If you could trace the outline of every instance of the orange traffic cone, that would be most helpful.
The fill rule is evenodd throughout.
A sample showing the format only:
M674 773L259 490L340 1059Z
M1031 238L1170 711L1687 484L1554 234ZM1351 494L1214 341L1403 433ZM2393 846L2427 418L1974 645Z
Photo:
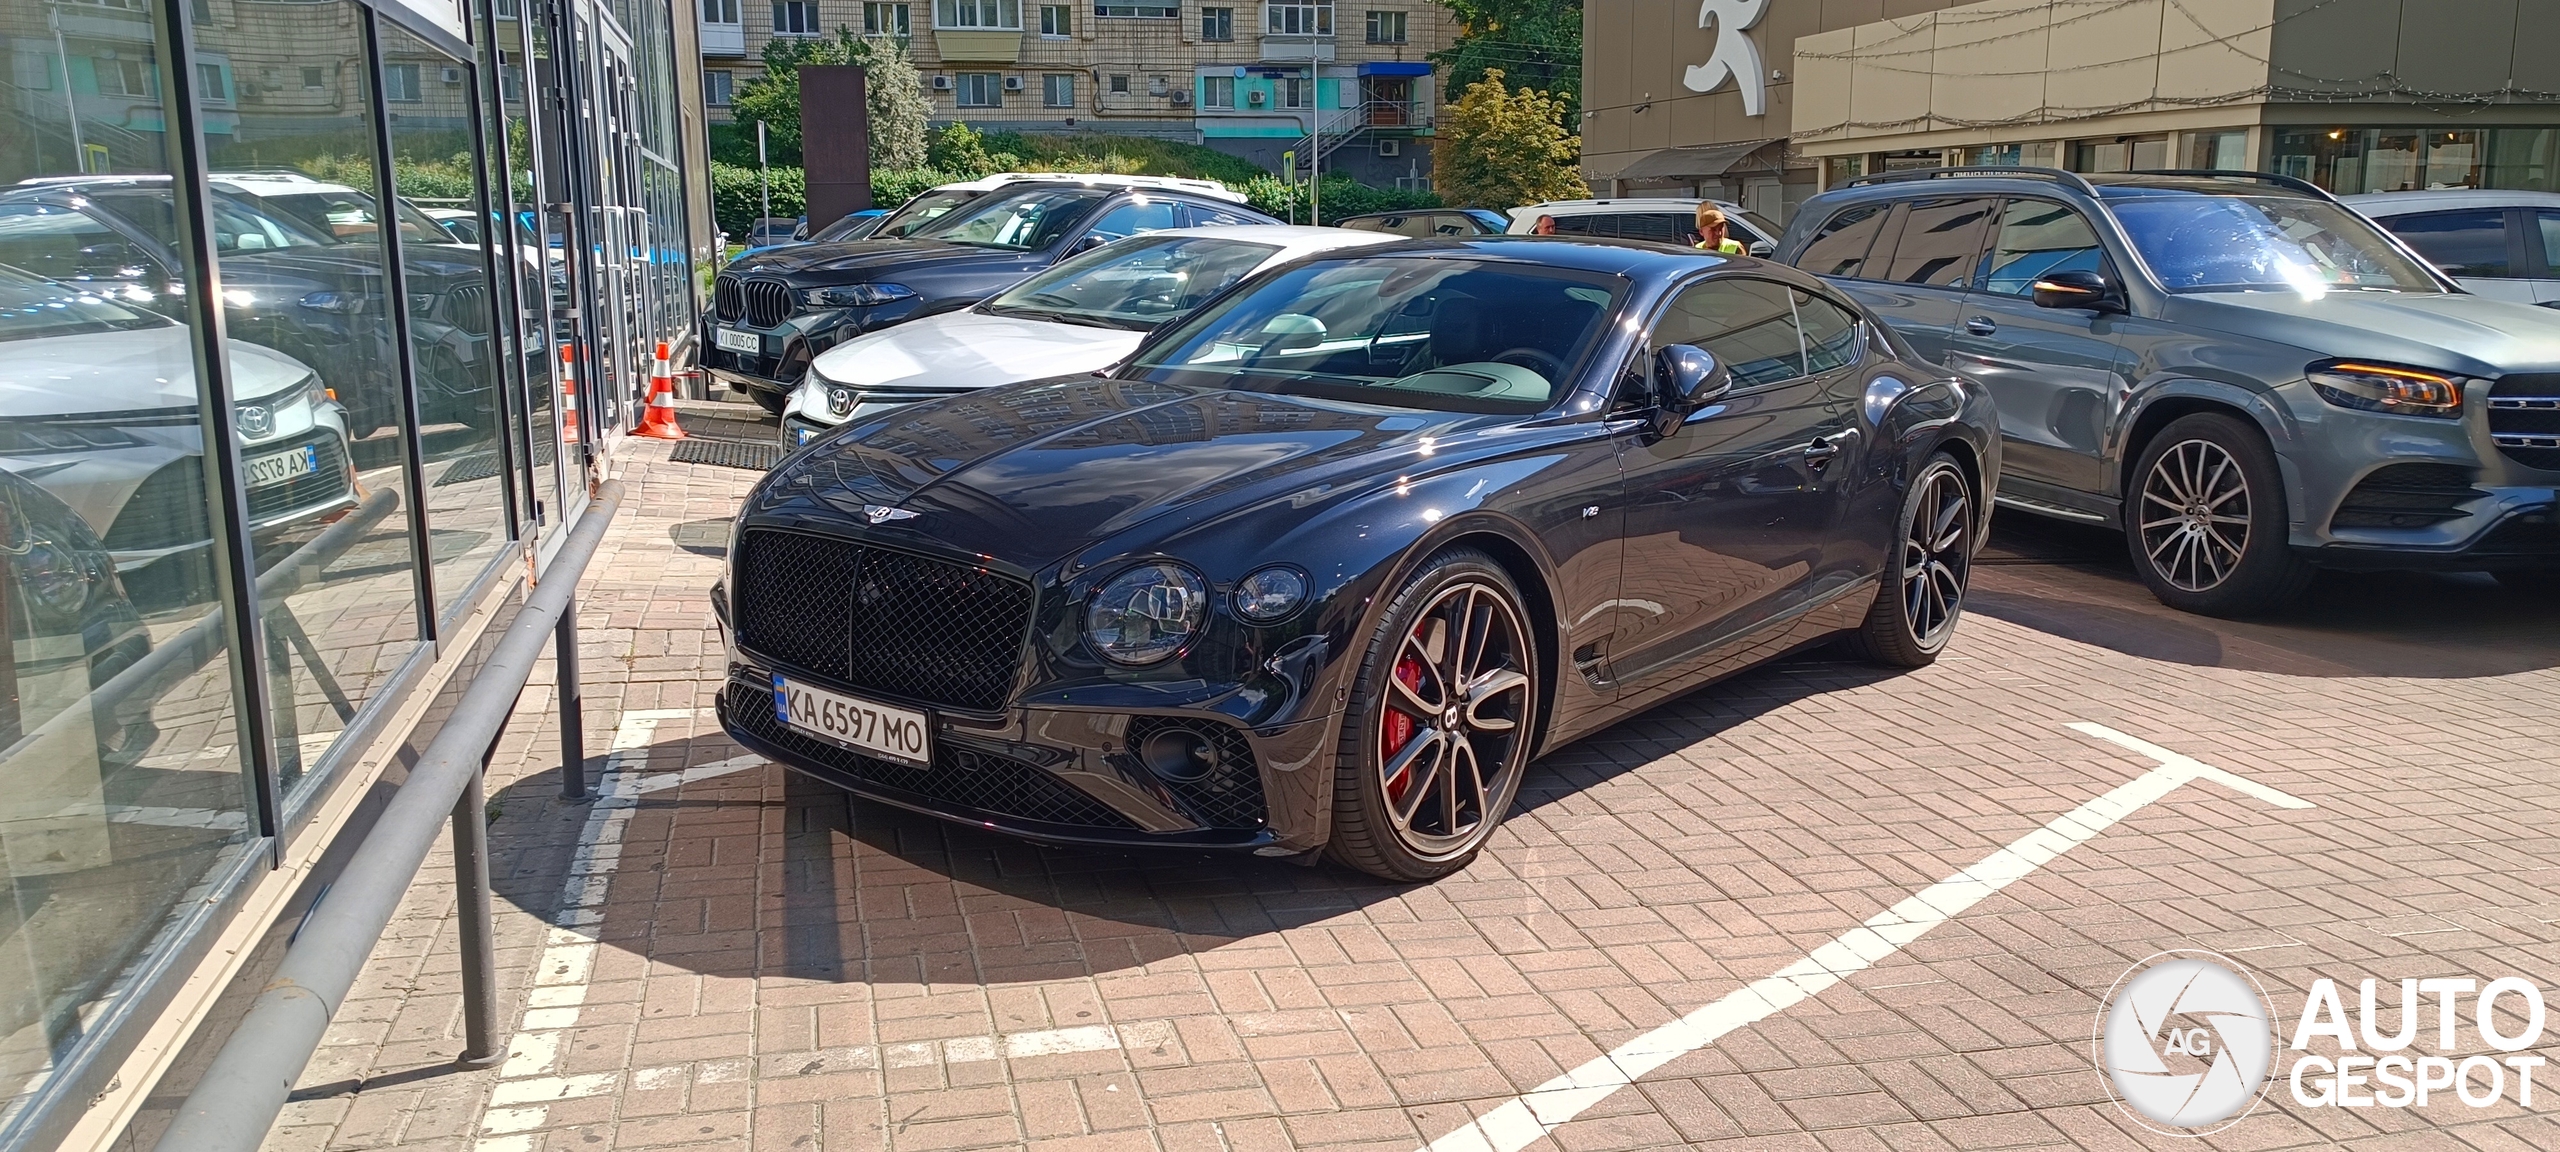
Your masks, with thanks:
M579 443L579 425L574 366L574 345L561 346L561 395L560 410L561 442L565 444Z
M674 401L675 383L668 364L668 346L662 342L657 344L650 389L643 419L633 435L670 440L686 439L687 435L678 423Z

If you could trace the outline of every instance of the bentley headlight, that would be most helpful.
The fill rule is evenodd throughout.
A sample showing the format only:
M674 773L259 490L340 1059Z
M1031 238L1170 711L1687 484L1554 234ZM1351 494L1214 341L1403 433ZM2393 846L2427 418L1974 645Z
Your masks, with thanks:
M895 283L865 283L812 289L803 293L804 301L811 307L834 308L869 307L915 296L915 292L909 288Z
M2413 369L2336 360L2312 364L2305 371L2316 392L2326 403L2354 410L2446 418L2459 417L2464 378Z
M1258 624L1272 623L1285 618L1297 609L1306 595L1307 579L1296 570L1282 565L1257 570L1238 583L1233 594L1234 608L1239 615Z
M1099 653L1117 663L1134 666L1157 663L1175 655L1189 642L1202 624L1208 599L1205 582L1197 574L1170 562L1142 564L1108 581L1091 597L1085 619L1086 638Z

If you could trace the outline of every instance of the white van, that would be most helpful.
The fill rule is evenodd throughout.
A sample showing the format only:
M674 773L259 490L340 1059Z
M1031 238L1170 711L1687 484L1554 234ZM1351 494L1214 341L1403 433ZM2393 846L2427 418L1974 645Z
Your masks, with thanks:
M1553 218L1557 235L1599 236L1649 240L1686 246L1697 244L1696 211L1701 204L1712 203L1724 213L1728 222L1728 237L1742 243L1749 255L1771 255L1784 228L1733 203L1691 198L1639 198L1557 201L1511 208L1509 234L1531 234L1540 216Z

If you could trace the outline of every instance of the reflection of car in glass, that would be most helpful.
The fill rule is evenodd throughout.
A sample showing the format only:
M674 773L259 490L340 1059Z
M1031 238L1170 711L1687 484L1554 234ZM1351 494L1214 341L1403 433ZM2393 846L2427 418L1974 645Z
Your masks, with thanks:
M481 222L473 212L460 208L426 207L418 210L458 244L477 245L482 241Z
M1929 357L1978 379L1997 400L2006 451L2001 503L2041 515L2123 528L2137 572L2164 603L2192 612L2244 615L2285 601L2320 567L2549 570L2560 566L2554 485L2560 482L2560 329L2546 310L2466 294L2389 235L2308 182L2261 173L2146 172L2087 175L2036 169L1945 169L1865 177L1806 202L1780 249L1790 263L1831 277Z
M1776 223L1733 203L1689 198L1632 197L1617 199L1556 201L1511 208L1506 231L1512 234L1531 234L1542 216L1553 220L1555 235L1640 239L1689 246L1699 241L1695 215L1700 204L1713 203L1726 215L1728 237L1742 244L1751 255L1770 255L1783 228Z
M2436 189L2343 197L2342 202L2380 223L2471 292L2497 299L2560 308L2560 193L2515 190Z
M419 370L421 417L430 423L486 423L495 412L490 356L491 303L480 252L459 245L412 208L400 214L408 276L402 292L386 291L371 196L356 190L299 177L252 174L217 176L212 185L228 331L234 336L274 348L316 367L349 406L350 429L359 437L397 420L398 354L383 304L396 296L407 303ZM177 310L173 215L167 176L39 178L0 191L0 261L59 282L111 286L116 297L172 314Z
M778 415L814 356L845 340L919 315L965 307L1071 255L1134 233L1192 226L1274 224L1278 221L1229 200L1158 186L1021 179L979 195L927 222L905 238L805 244L738 259L719 274L699 347L702 367Z
M784 447L796 448L839 425L895 406L1018 381L1105 368L1133 350L1148 332L1179 317L1257 271L1321 251L1388 243L1396 237L1333 228L1251 226L1172 230L1135 236L1074 257L966 310L933 315L853 338L819 355L782 415Z
M1152 336L1121 368L977 391L863 419L780 464L745 500L715 603L729 666L719 711L732 738L791 767L888 802L1017 836L1060 842L1240 849L1278 856L1317 851L1384 878L1422 880L1464 867L1511 804L1529 758L1763 659L1835 636L1897 666L1929 663L1953 632L1999 462L1988 397L1975 385L1926 363L1819 280L1776 265L1631 244L1486 238L1415 242L1317 255L1260 276Z
M1508 221L1498 214L1480 209L1439 209L1368 213L1344 217L1331 221L1333 227L1380 232L1413 238L1457 238L1505 233Z
M7 693L0 697L0 747L5 747L71 708L89 708L91 691L150 652L152 644L142 619L126 595L114 565L87 523L44 489L0 467L0 618L9 644ZM151 725L149 700L118 704L116 719L96 715L90 719L102 763L126 763L151 747L157 735ZM80 765L44 765L43 770L82 770ZM24 788L30 781L18 778L12 786Z
M131 571L180 552L204 548L202 446L189 330L160 315L0 266L0 469L29 479L77 512L101 539L119 568ZM297 522L353 504L353 472L343 411L311 369L270 349L235 338L227 343L236 430L248 487L248 509L253 529Z
M888 210L874 208L858 210L847 214L828 226L808 236L809 242L826 243L857 239L870 235L888 215Z

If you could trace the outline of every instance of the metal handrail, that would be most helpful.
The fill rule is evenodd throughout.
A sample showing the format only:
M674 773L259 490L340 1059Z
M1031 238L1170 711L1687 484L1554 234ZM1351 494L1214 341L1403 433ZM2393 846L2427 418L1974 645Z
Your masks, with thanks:
M475 1064L495 1057L482 771L545 645L570 607L580 578L624 496L619 482L604 483L488 659L353 854L337 882L310 912L269 984L255 1000L153 1147L156 1152L255 1152L265 1139L299 1078L449 818L453 823L464 908L464 964L468 1039L464 1059Z

